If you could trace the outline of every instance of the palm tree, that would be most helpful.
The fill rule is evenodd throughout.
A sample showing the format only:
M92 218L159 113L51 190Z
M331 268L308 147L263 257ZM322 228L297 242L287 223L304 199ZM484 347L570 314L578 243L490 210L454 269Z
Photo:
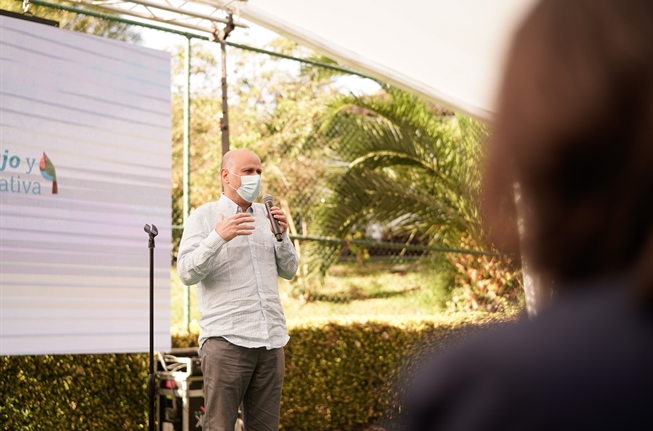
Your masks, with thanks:
M371 223L379 224L409 241L419 240L422 244L451 248L470 247L482 247L484 241L479 202L483 156L482 140L489 136L489 129L480 122L445 110L398 89L386 85L381 92L372 96L343 96L336 99L321 124L316 142L323 142L329 150L330 161L322 204L314 214L311 226L311 235L345 239ZM307 264L309 273L322 278L341 251L341 245L336 243L314 245L307 251L312 257Z

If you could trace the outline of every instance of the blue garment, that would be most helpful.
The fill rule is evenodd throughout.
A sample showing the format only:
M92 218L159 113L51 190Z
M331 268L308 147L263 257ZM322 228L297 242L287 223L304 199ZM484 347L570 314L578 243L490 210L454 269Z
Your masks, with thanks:
M277 275L288 280L293 278L298 268L298 256L291 241L285 233L281 242L277 242L270 228L264 204L253 203L248 210L255 220L255 229L251 235L238 236L227 242L216 233L215 226L221 213L225 219L241 212L241 208L223 194L218 201L205 204L194 211L187 220L179 249L177 269L181 281L187 285L197 284L198 308L202 315L199 321L201 331L199 339L200 348L209 337L223 337L234 345L250 348L265 347L269 349L284 347L289 338L278 290Z
M435 358L418 373L402 412L406 416L401 431L501 431L652 430L653 425L653 309L650 304L632 295L634 288L625 280L601 280L577 286L561 288L556 303L531 322L522 322L491 331Z

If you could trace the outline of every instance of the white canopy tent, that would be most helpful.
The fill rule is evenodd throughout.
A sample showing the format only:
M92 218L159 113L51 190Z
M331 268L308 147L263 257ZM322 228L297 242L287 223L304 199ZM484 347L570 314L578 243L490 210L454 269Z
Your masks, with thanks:
M491 120L495 111L494 101L504 61L514 30L535 0L370 0L251 0L247 1L233 0L72 0L78 3L176 27L181 27L202 33L213 33L226 22L228 13L235 14L236 26L244 27L243 18L283 35L363 73L420 95L430 100L481 119Z
M533 0L404 0L332 0L325 2L294 0L251 0L240 8L242 16L368 75L418 94L430 100L482 119L492 119L495 94L500 79L505 55L515 28L529 7L533 4Z

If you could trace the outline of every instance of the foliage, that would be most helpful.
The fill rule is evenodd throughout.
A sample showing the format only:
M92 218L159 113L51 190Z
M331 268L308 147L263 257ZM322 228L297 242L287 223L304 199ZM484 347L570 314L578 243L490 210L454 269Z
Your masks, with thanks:
M319 129L330 150L332 159L328 194L322 207L316 216L314 232L320 235L345 238L371 223L376 222L398 233L407 234L409 238L419 237L423 243L451 246L463 232L469 232L475 237L479 237L479 220L474 193L478 189L477 166L472 170L466 168L478 160L474 144L462 139L456 119L450 116L437 115L435 107L403 91L386 86L384 93L363 97L349 96L340 97L331 106L330 112ZM324 260L319 262L321 275L332 261Z
M105 431L146 429L147 425L148 403L146 388L149 362L145 354L107 354L103 355L59 355L0 357L0 373L3 382L0 387L0 429L8 431L61 430L82 430Z
M414 243L459 249L461 244L493 250L486 242L481 220L480 201L482 166L484 162L483 142L489 135L488 128L475 120L449 112L393 87L385 86L383 92L370 96L341 96L333 102L319 129L319 136L314 142L327 148L331 163L320 208L315 213L310 235L352 239L363 236L370 225L381 226L391 241L399 238L406 243ZM484 264L481 258L450 255L452 265L459 273L457 279L461 288L465 279L482 277L478 283L466 283L473 290L480 286L491 285L490 291L513 290L517 285L514 264L508 259L495 271L479 272L476 267ZM312 258L308 263L308 270L320 286L327 270L344 251L339 243L313 245L308 251ZM478 293L473 300L494 310L500 308L501 302L491 295ZM354 250L363 261L366 250Z
M393 417L401 410L401 401L421 360L498 323L516 320L514 315L464 314L430 321L394 320L384 322L344 320L331 321L315 320L290 328L290 343L285 347L286 366L282 400L281 429L291 431L335 431L358 429ZM107 431L147 429L148 401L146 392L149 358L147 354L94 354L90 355L57 355L0 357L0 374L4 380L0 388L0 429L8 431L61 430ZM173 347L197 347L197 333L172 335Z
M454 253L448 253L448 257L451 263L456 269L454 276L454 287L451 293L451 298L447 303L449 311L474 311L479 310L492 312L501 311L510 313L524 308L521 284L521 271L515 267L514 261L506 256L477 255ZM460 243L460 249L478 249L477 245L471 239L463 237Z
M93 17L36 5L30 5L29 9L26 15L30 15L41 18L59 22L61 27L69 30L92 34L112 39L134 43L140 43L141 39L140 33L132 26L125 24ZM19 0L0 0L0 8L9 11L19 13L23 13L23 2ZM76 4L63 1L59 3L69 6L79 6Z
M291 431L333 431L363 429L369 425L393 420L399 414L407 386L413 381L421 360L479 332L502 322L515 320L515 316L479 314L467 314L431 321L392 320L384 322L343 320L325 322L320 320L308 321L290 329L291 340L285 348L286 367L282 401L281 429ZM196 346L197 336L183 334L172 339L176 347Z
M302 75L313 75L314 79L330 79L336 76L345 76L347 73L328 68L314 66L306 63L301 63L301 71ZM342 69L346 70L349 68L340 64L334 60L325 56L310 51L306 56L306 59Z

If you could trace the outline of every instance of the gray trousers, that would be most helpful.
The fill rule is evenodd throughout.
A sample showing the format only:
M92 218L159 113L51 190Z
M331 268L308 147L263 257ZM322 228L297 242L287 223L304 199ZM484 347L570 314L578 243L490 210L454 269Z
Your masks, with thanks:
M284 353L283 348L268 350L264 347L258 348L247 348L233 345L222 337L206 339L201 349L201 365L204 383L205 404L204 431L234 431L239 406L242 402L245 431L277 431L279 426L281 393L284 376Z

